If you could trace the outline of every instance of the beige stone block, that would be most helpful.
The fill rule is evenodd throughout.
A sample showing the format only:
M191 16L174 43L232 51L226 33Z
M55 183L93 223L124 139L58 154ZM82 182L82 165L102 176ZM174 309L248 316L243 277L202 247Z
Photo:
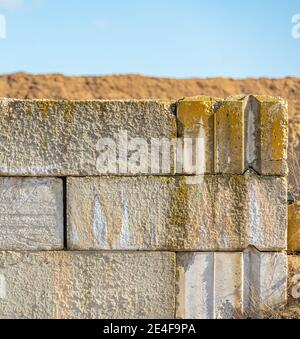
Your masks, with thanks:
M170 177L124 178L67 178L68 249L79 250L161 250L184 251L241 251L252 245L262 250L268 251L286 249L287 233L286 179L274 177L265 178L248 174L244 176L211 176L197 177L198 181L191 186L189 177L174 178Z
M214 253L214 286L215 318L220 319L229 319L242 317L243 307L243 253Z
M24 319L28 318L39 319L83 319L87 318L106 319L138 319L147 318L168 319L174 317L175 298L175 253L116 253L108 252L102 253L80 252L48 252L24 253L0 252L0 318Z
M288 138L288 103L281 98L265 96L256 96L259 112L259 126L258 130L260 143L260 166L256 170L263 175L287 175L288 171L287 162Z
M285 253L265 252L260 252L255 249L251 249L244 254L245 277L244 278L244 312L246 317L257 318L269 318L272 314L281 310L286 306L287 300L287 279L288 271L287 256Z
M297 203L290 205L288 209L288 247L289 251L296 252L300 252L300 202L297 202Z
M289 120L289 140L288 157L289 179L289 185L288 190L289 188L290 197L289 197L292 202L296 201L300 201L300 184L299 180L300 176L300 120L291 119L293 120Z
M198 97L186 98L179 101L177 105L177 117L179 137L184 138L185 142L184 147L188 148L188 142L193 142L192 147L192 152L190 153L191 161L186 160L188 165L190 163L194 166L196 166L195 170L188 172L185 168L179 173L192 174L203 174L205 173L210 174L214 173L214 107L216 104L218 99L202 96Z
M139 101L135 100L127 101L62 101L1 99L0 104L0 174L14 176L78 176L112 174L151 174L150 150L151 138L160 139L164 138L170 140L177 137L177 130L174 103L165 101ZM146 168L139 166L141 158L147 156ZM143 139L144 144L137 148L135 138ZM159 157L166 153L163 149L158 149ZM170 166L169 174L174 171L174 166ZM106 157L110 157L107 166L101 166L106 164Z
M200 136L206 141L202 145L202 154L197 156L198 162L196 166L197 173L218 174L243 174L246 170L253 169L258 173L262 175L287 176L288 125L287 103L282 98L266 96L251 96L240 95L229 97L224 100L206 97L187 98L178 102L177 116L179 136L189 138L196 138ZM196 146L192 152L195 159ZM185 174L194 174L196 173L184 171ZM188 138L185 143L189 142Z
M180 319L210 319L214 318L214 253L179 253L177 256L177 286L176 317Z
M222 237L221 249L224 250L228 245L228 241L230 241L232 250L236 251L245 249L249 246L253 246L262 251L274 251L286 249L287 239L287 210L286 199L287 193L286 180L282 178L270 177L264 177L248 174L241 176L220 176L214 180L217 180L215 200L215 212L214 223L219 226L217 231L221 234L229 233L231 237Z
M241 253L177 253L177 288L176 317L182 319L222 319L259 318L268 317L286 305L287 291L287 256L283 253L264 253L251 249Z
M228 100L220 101L215 112L215 173L220 174L242 174L246 171L245 164L245 132L244 128L245 114L245 100L242 98L229 98Z
M63 249L64 245L63 232L63 183L61 179L47 178L48 179L28 178L0 178L0 250L12 250L16 251L35 250L58 250Z

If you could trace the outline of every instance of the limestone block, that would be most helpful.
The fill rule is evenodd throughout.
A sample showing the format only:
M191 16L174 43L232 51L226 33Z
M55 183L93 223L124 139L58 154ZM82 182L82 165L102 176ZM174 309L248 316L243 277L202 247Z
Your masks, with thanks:
M0 104L0 174L14 176L65 176L70 175L77 176L111 174L147 174L151 173L150 149L151 139L160 139L164 138L171 140L177 137L177 132L174 103L164 101L51 101L43 100L23 100L1 99ZM143 155L150 156L146 168L139 167L140 159ZM137 148L135 138L142 138L144 143ZM166 156L167 151L159 147L159 156ZM174 169L174 165L170 164L169 175ZM109 157L107 167L103 166L107 157ZM128 168L130 163L132 168Z
M287 259L285 254L281 253L262 253L255 250L250 250L243 253L177 253L177 288L176 317L182 319L226 319L248 317L263 317L268 311L278 309L286 304L287 277Z
M176 317L182 319L220 319L241 318L243 309L243 253L177 253L177 308Z
M298 202L294 204L289 206L288 211L288 249L293 252L300 252L300 202Z
M186 98L178 102L177 109L177 116L179 137L184 138L184 147L188 147L188 143L191 141L195 143L189 147L193 147L190 156L192 156L192 164L197 168L193 171L189 171L185 168L179 172L181 168L177 168L177 173L192 174L203 174L205 173L210 174L214 173L214 107L218 99L203 96L199 97ZM189 163L187 159L185 160Z
M177 116L179 136L187 138L201 138L205 142L200 144L202 148L202 155L195 152L196 147L193 148L193 165L199 170L194 172L182 171L186 174L199 174L203 173L212 174L243 174L246 170L253 169L258 173L262 175L287 176L288 121L287 104L282 98L265 96L245 96L241 95L229 97L224 100L206 97L187 98L178 102ZM198 163L194 160L197 154Z
M244 130L245 112L245 102L243 98L235 98L219 102L215 114L215 173L236 174L243 174L245 171L245 134Z
M243 257L242 253L214 253L214 284L215 318L220 319L237 318L241 317L243 308L243 298L242 294L243 276L243 264L242 266Z
M63 184L61 179L47 178L49 179L25 178L0 178L0 250L12 250L16 251L31 250L58 250L63 249L64 245L63 234Z
M291 119L293 120L289 120L289 140L288 157L289 179L289 187L288 187L290 195L290 201L300 201L300 185L299 181L300 173L300 120Z
M177 284L176 317L180 319L210 319L214 318L214 288L213 290L214 282L214 253L181 253L177 255Z
M198 182L191 185L188 177L175 178L171 177L107 178L67 178L68 248L74 250L161 250L184 251L242 251L251 245L266 251L286 249L287 233L286 179L277 177L260 177L249 173L244 176L207 176L197 177Z
M280 98L265 96L257 96L254 98L258 101L259 115L259 128L258 130L260 142L260 166L256 170L263 175L287 175L287 161L288 139L288 107L287 102Z
M287 246L287 206L286 201L287 193L286 180L278 177L264 177L248 174L241 176L219 176L215 177L215 181L214 220L219 235L229 235L219 237L219 250L227 250L229 249L237 251L246 249L249 246L253 246L262 251L270 251L285 250Z
M276 252L263 253L256 250L250 250L244 254L245 277L244 278L244 312L247 317L258 318L268 318L272 312L277 311L285 307L287 302L287 282L288 268L287 257L285 253Z
M175 253L115 253L108 252L102 253L80 252L48 252L24 253L0 252L0 318L67 319L96 318L106 319L173 318L175 313L174 307L175 285Z

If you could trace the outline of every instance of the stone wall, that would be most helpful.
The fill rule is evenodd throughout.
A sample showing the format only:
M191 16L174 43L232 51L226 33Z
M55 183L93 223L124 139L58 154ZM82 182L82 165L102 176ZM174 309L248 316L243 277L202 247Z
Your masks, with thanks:
M286 306L288 289L287 226L287 128L288 123L286 102L279 98L251 96L222 99L205 97L187 98L177 102L155 101L85 101L0 100L0 318L221 318L262 317L272 310Z

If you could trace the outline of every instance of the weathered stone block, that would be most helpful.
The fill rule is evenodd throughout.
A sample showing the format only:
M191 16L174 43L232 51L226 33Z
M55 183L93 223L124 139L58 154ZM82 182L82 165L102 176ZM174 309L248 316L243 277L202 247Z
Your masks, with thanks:
M175 253L119 253L61 252L23 253L1 252L0 257L0 318L56 318L60 319L79 318L106 318L110 319L153 318L173 318L175 313L174 307L175 303Z
M290 195L289 198L292 202L296 201L300 201L300 185L299 181L300 173L300 120L291 119L293 120L289 120L289 142L288 157L289 179L289 187L288 187Z
M219 102L215 114L215 173L236 174L243 174L245 171L245 137L244 133L245 109L245 102L242 97Z
M215 180L214 223L216 225L218 234L223 235L227 234L229 236L219 237L219 250L243 250L252 245L262 251L270 251L285 250L287 246L287 206L286 202L287 192L287 185L285 179L277 177L264 177L248 174L241 176L216 176Z
M74 101L21 100L5 99L0 100L0 174L14 176L87 176L113 174L120 175L170 175L175 173L184 174L242 174L248 169L252 168L262 175L287 175L287 105L282 99L269 97L248 97L240 96L221 100L205 97L188 98L177 102L177 120L175 116L176 103L169 101ZM182 140L178 136L185 139L182 146Z
M177 253L177 301L176 305L177 309L176 314L177 318L188 319L212 319L216 318L220 319L251 317L263 317L268 311L277 309L285 305L286 301L287 279L287 259L285 254L281 253L263 253L253 250L242 253Z
M214 253L214 299L215 303L214 307L215 313L215 318L220 319L237 318L241 317L243 308L243 298L242 294L243 278L243 255L240 253Z
M288 107L287 102L280 98L265 96L257 96L254 98L258 101L259 117L259 126L258 130L260 143L260 165L256 170L263 175L287 175L287 161L288 139Z
M177 253L177 286L176 290L177 294L176 303L176 317L180 319L211 319L215 317L214 308L214 253Z
M184 167L181 173L190 174L210 174L214 173L214 107L218 99L202 96L198 97L186 98L178 102L177 109L177 117L179 137L184 138L185 142L183 146L187 148L187 143L191 140L193 141L192 152L190 152L190 156L192 157L193 165L197 167L192 173L188 173ZM203 143L197 144L195 142L200 140Z
M264 178L251 174L243 176L207 176L197 177L198 182L191 186L188 177L174 178L170 177L110 178L67 178L68 249L79 250L162 250L185 251L242 251L251 245L265 251L286 249L287 231L286 179L275 177Z
M300 252L300 202L298 202L294 204L289 206L288 211L288 249L293 252Z
M70 175L77 176L111 174L139 174L139 170L145 174L152 173L149 153L142 149L132 155L131 145L136 151L134 138L143 138L148 147L151 143L151 138L164 138L171 140L177 137L177 129L173 102L157 101L76 101L16 100L1 99L0 104L0 174L14 176L65 176ZM148 167L139 169L139 156L143 154L149 156ZM105 156L110 156L107 167L103 166ZM166 153L163 149L159 149L160 156ZM128 163L135 167L130 170ZM171 170L168 174L172 173L172 166L170 165Z
M50 178L46 179L26 178L0 178L0 250L12 250L16 251L31 250L58 250L63 249L64 245L63 234L63 184L61 179L56 179Z
M252 169L262 175L286 176L287 171L288 121L287 104L282 98L264 96L235 96L222 100L206 97L187 98L178 102L178 128L180 137L195 138L200 136L205 141L202 147L202 158L198 156L197 159L202 159L203 165L199 160L197 165L198 173L234 174L241 175L247 170ZM196 157L194 146L192 157ZM182 172L186 174L195 174L187 172Z
M253 249L244 253L244 303L244 312L247 317L258 318L268 318L272 312L281 310L286 306L287 300L287 281L288 269L287 254L278 252L278 253L271 252L267 253L263 253Z

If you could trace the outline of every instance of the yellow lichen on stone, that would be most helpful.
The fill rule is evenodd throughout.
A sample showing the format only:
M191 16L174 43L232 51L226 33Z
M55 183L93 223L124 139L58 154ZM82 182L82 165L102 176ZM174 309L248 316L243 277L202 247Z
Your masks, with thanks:
M177 110L178 130L180 137L191 138L204 138L205 157L205 173L213 173L214 149L214 106L217 100L214 98L203 96L193 97L179 101Z
M186 132L194 132L202 126L205 128L209 128L209 120L213 114L213 99L208 97L197 97L193 98L187 98L179 102L178 107L178 119L181 125L181 129L180 134L182 135Z
M261 174L268 175L285 175L287 170L286 166L288 139L288 121L287 104L283 99L274 97L262 96L257 96L256 99L258 100L260 113L259 115L260 119L260 140L261 170Z
M245 169L244 153L245 145L244 127L245 105L243 98L239 99L228 100L220 102L215 114L215 173L232 174L242 174Z
M67 123L71 124L73 122L74 118L74 114L76 107L76 106L75 102L69 101L64 101L64 118Z
M298 202L294 204L289 206L288 213L288 249L293 252L300 252L300 202Z

